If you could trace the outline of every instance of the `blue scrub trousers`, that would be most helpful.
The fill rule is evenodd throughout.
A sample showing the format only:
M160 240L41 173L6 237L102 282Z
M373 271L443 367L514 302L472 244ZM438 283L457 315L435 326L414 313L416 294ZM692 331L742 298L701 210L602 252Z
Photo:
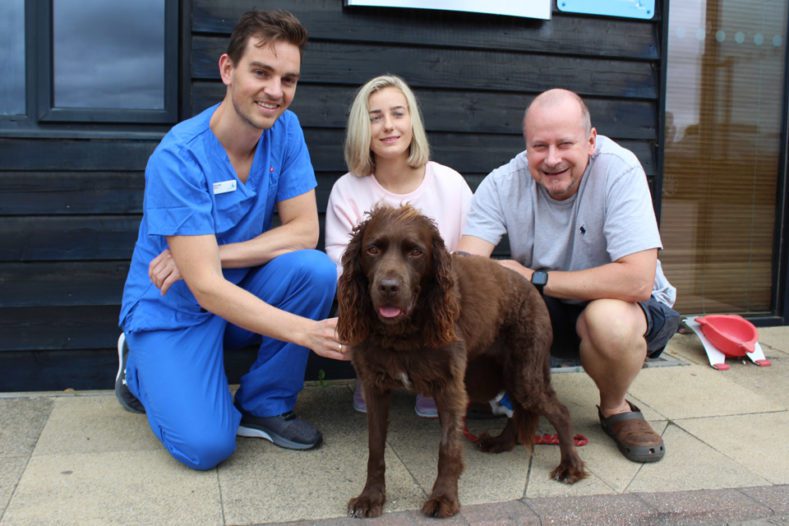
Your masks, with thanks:
M233 404L223 363L224 348L238 348L259 343L258 357L248 372L241 378L235 401L247 412L262 417L282 414L293 409L303 385L309 350L303 347L255 334L233 325L218 316L213 316L202 324L175 330L140 331L126 334L130 351L127 360L127 382L130 390L143 404L152 430L172 456L191 468L201 470L211 469L231 455L236 448L236 433L241 416ZM302 250L279 256L263 266L251 270L238 285L271 305L292 313L316 320L325 318L330 311L336 288L336 267L322 251Z

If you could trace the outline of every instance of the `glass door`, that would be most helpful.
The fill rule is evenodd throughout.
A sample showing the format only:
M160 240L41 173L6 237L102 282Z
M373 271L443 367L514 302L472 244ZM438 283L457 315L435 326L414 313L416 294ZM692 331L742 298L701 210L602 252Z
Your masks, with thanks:
M677 309L684 314L722 312L752 315L769 314L774 307L774 274L777 190L779 186L786 53L787 1L781 0L674 0L670 5L667 70L665 156L661 219L661 231L664 247L661 257L668 279L678 288Z

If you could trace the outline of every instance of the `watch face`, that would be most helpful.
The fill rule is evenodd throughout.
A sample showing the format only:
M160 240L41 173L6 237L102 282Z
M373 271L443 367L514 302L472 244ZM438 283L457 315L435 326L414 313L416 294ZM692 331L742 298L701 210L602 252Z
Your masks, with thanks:
M531 280L534 285L540 286L544 286L547 282L548 277L547 272L543 271L535 271L532 276L532 280Z

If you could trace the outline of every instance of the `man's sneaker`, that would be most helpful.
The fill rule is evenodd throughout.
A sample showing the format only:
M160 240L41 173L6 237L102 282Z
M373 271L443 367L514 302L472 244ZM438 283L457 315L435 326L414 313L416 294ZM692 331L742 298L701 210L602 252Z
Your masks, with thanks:
M322 444L322 435L319 430L306 421L301 419L292 411L287 412L277 416L265 417L258 417L242 411L242 420L237 432L237 436L261 438L268 440L280 447L297 450L305 450L314 448Z
M415 409L415 413L422 418L438 418L438 413L434 398L424 396L417 394L416 396Z
M125 338L125 334L122 332L119 337L117 345L119 363L119 367L115 381L115 394L118 401L123 408L129 412L141 414L145 413L145 409L141 403L131 392L128 387L126 380L126 366L129 349Z
M513 414L512 404L507 393L505 392L501 392L492 400L490 400L491 412L495 415L504 415L508 417L508 418L512 418Z

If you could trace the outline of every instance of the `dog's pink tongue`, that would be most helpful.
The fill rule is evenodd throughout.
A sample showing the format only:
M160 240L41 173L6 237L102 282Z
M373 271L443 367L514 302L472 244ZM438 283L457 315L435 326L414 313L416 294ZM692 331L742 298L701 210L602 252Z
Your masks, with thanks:
M400 308L392 307L379 307L379 313L382 317L387 318L393 318L398 316L401 312Z

